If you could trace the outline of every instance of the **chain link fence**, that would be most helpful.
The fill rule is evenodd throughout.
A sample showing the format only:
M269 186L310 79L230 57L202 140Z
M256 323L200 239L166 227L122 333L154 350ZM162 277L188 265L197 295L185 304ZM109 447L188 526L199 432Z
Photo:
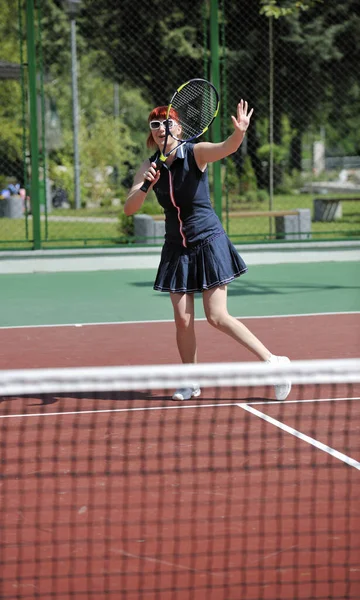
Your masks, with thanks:
M0 35L2 40L0 54L0 209L0 250L4 241L8 241L15 246L31 238L24 218L26 198L25 185L25 152L26 138L25 93L24 72L22 66L24 62L23 47L20 41L24 34L23 13L19 11L16 3L8 3L1 1Z
M299 210L309 210L311 222L308 238L326 239L359 234L359 202L349 200L360 195L360 147L352 123L360 106L359 86L355 74L355 62L359 56L360 7L355 2L347 1L340 5L333 1L316 4L309 11L295 11L282 18L266 18L259 14L259 3L238 3L236 7L227 2L222 3L224 23L222 45L225 49L224 60L225 84L228 108L234 107L239 93L247 98L255 108L254 122L247 135L247 143L237 155L227 160L228 181L224 191L230 211L241 212L242 218L230 218L227 225L230 235L251 239L265 230L266 221L256 213ZM276 232L277 220L269 218L269 233ZM246 210L255 217L244 219L243 214ZM344 195L347 202L337 202Z
M221 111L207 138L216 141L231 133L231 118L241 97L256 109L247 136L239 151L210 169L211 192L216 210L233 242L358 238L360 233L359 201L360 197L360 89L357 72L360 56L360 8L357 1L314 3L306 12L295 8L279 18L266 14L264 1L215 0L196 3L185 0L167 13L156 0L148 8L139 0L35 0L21 0L10 3L0 0L3 9L2 30L4 43L0 62L2 127L0 133L0 248L120 246L134 242L134 219L123 215L122 208L137 165L146 157L147 115L155 105L166 105L175 89L188 78L205 76L218 86L221 98ZM141 210L160 219L161 210L151 192Z

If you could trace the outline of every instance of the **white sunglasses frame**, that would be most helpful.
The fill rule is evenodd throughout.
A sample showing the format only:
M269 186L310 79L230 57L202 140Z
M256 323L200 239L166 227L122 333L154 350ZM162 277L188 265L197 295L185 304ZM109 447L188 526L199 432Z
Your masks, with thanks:
M161 127L167 121L169 122L169 129L174 129L172 128L176 125L176 121L174 119L170 118L171 119L166 119L162 120L158 119L154 119L149 122L149 126L151 131L158 131ZM151 123L154 123L157 122L161 125L158 126L160 127L154 128L151 127ZM171 122L172 124L171 126L170 124Z

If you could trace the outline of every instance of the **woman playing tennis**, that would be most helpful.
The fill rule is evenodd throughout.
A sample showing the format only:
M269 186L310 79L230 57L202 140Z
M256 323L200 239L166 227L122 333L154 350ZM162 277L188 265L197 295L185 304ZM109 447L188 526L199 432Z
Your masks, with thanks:
M236 340L262 361L281 363L289 362L288 358L273 355L245 325L227 312L227 284L247 271L247 267L226 234L211 204L208 179L208 164L222 159L238 150L249 126L253 110L248 110L248 102L241 100L237 107L237 115L231 117L234 129L231 135L220 143L201 142L195 143L185 143L168 156L161 169L157 169L156 161L165 144L167 106L158 107L152 110L148 118L150 130L146 145L157 151L139 167L124 207L125 215L132 215L141 207L147 194L140 189L147 179L165 213L165 241L153 289L170 293L174 313L177 346L183 363L195 363L197 359L197 348L194 323L194 292L201 292L205 314L209 324ZM167 126L175 137L181 138L181 128L179 116L172 107L168 116ZM185 400L199 396L201 392L198 385L177 390L173 396L173 400ZM276 398L281 401L288 396L292 384L288 383L274 386ZM179 143L169 135L166 145L166 153Z

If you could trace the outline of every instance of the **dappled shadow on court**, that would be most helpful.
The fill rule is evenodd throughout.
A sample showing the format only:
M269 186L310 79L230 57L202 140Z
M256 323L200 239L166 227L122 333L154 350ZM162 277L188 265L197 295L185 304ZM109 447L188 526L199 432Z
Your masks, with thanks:
M271 283L266 283L250 282L235 280L228 287L228 296L243 295L253 296L260 295L279 295L297 293L303 293L323 291L332 292L345 289L354 290L360 289L360 285L341 285L324 283L304 282L295 281L297 282L274 281Z
M179 406L208 404L218 405L216 404L229 403L263 401L269 400L269 398L261 397L247 397L231 394L231 397L224 397L220 394L218 398L213 395L206 395L206 391L198 398L193 398L188 401L172 401L172 391L168 394L134 391L96 392L44 394L35 394L18 396L0 396L0 403L6 407L6 416L17 415L33 415L34 408L51 406L61 403L62 409L58 414L69 412L86 412L87 408L91 412L116 410L121 409L125 410L135 408L141 409L137 403L139 401L144 401L152 403L162 403L167 406ZM45 410L37 414L46 414ZM107 403L111 401L111 406Z
M149 281L141 281L131 282L128 284L135 287L148 288L153 288L154 282L153 280Z
M104 400L117 401L115 402L127 401L129 402L137 400L150 400L159 399L159 397L155 398L147 392L132 391L110 392L109 391L103 392L97 391L96 393L92 392L79 392L73 393L69 392L48 394L35 394L11 396L6 396L0 397L0 403L5 403L26 402L26 406L32 407L37 406L45 406L52 405L64 400L69 401L78 400L82 400L82 408L84 408L84 402L100 402ZM169 396L161 399L168 399L171 397Z
M277 296L281 295L317 292L334 292L340 290L360 290L360 285L342 284L316 282L286 281L277 281L275 280L270 283L266 282L262 283L258 282L248 282L242 277L231 282L228 286L228 296L257 296L272 295ZM152 289L153 285L153 281L140 281L131 283L133 287ZM158 298L168 298L168 294L155 291L152 294Z

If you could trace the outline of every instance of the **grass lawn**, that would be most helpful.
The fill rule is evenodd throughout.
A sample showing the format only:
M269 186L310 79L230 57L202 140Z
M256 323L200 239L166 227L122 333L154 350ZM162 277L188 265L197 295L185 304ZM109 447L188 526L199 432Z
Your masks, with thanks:
M329 222L312 222L311 227L311 239L323 240L360 237L360 196L358 201L347 201L342 203L342 208L343 214L342 218ZM269 234L270 230L275 232L275 218L264 217L248 218L237 218L229 219L227 224L226 215L224 217L224 224L230 237L236 241L254 241L269 238ZM306 194L300 194L298 195L283 195L274 197L273 210L287 210L309 208L313 215L313 197ZM263 204L251 205L251 208L245 204L240 204L235 208L233 204L232 210L244 211L249 210L254 211L269 210L269 207Z
M113 223L103 222L96 222L84 220L88 215L82 210L84 221L56 221L48 220L47 225L45 220L41 220L41 235L43 247L82 247L88 244L94 246L113 243L120 238L117 216L115 213ZM26 234L26 220L24 216L24 219L0 219L0 249L25 249L32 246L32 219L28 219L28 234ZM79 218L78 211L71 211L73 217ZM68 216L70 211L66 211L67 215L61 212L61 217ZM54 217L53 212L50 217Z
M121 209L117 208L100 208L72 210L68 209L56 209L51 212L47 224L43 214L41 222L41 234L44 247L75 247L109 245L119 244L120 232L118 219ZM343 215L341 219L330 222L313 222L311 227L312 239L322 240L337 239L351 239L360 238L360 201L347 201L342 203ZM244 218L234 218L227 220L224 212L223 224L231 238L235 242L250 242L261 241L273 238L270 234L270 219L266 217ZM0 219L0 249L26 249L32 247L32 219ZM313 195L304 194L274 196L273 210L289 210L297 208L309 208L313 211ZM270 208L267 203L250 204L246 203L232 203L231 211L266 211ZM272 217L271 230L275 232L275 221ZM56 218L62 219L57 222Z

